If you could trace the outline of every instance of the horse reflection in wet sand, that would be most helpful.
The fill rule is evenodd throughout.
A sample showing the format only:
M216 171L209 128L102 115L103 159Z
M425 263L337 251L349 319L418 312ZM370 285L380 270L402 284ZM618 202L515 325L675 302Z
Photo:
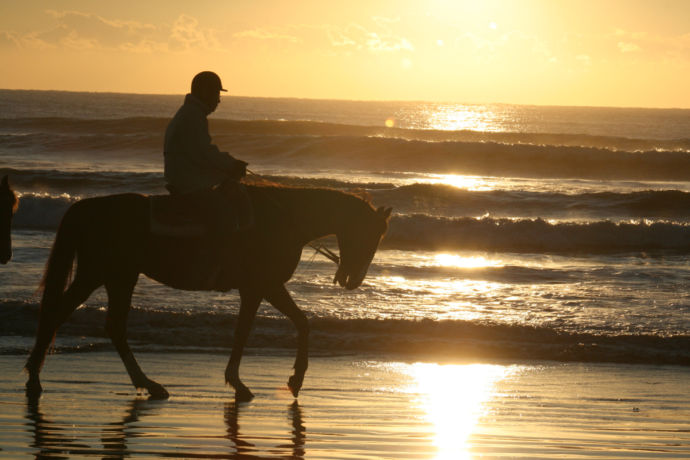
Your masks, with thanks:
M247 186L254 209L254 227L244 234L238 248L239 262L224 263L222 274L211 287L194 273L197 268L185 262L204 251L201 239L158 236L150 234L149 198L135 193L85 199L70 206L60 224L44 276L41 306L35 345L25 366L29 376L26 386L27 395L36 396L42 391L39 374L46 353L59 327L96 288L104 285L108 296L106 329L118 352L135 387L146 389L153 398L167 398L168 393L163 386L148 378L138 365L126 340L126 322L134 288L141 273L172 287L190 290L220 290L239 289L240 307L231 355L225 373L226 382L234 387L237 400L249 400L254 396L239 378L239 367L244 347L259 305L264 298L292 321L298 332L298 346L293 375L288 379L288 386L296 398L301 389L308 362L308 343L309 327L306 315L298 308L284 285L292 276L298 264L303 247L312 240L331 234L336 235L341 256L335 278L346 289L355 289L362 283L379 243L387 229L391 209L373 208L370 203L354 195L330 189L311 189L274 186ZM67 286L75 258L77 263L73 281Z
M11 229L11 222L18 205L18 199L16 194L10 186L8 176L4 176L0 184L0 264L6 264L11 260L12 254Z
M195 438L183 436L177 439L174 455L167 451L152 451L150 440L157 435L157 431L166 416L161 413L162 406L153 401L138 398L127 403L122 419L103 423L93 420L70 426L67 430L64 422L56 421L52 416L46 416L40 406L40 398L28 398L25 419L25 427L33 436L32 448L37 449L34 454L36 459L79 457L126 458L144 453L148 457L190 457L195 454L184 451L190 449L198 449L194 442ZM240 411L249 406L233 401L225 404L224 411L225 427L226 431L225 436L234 452L225 455L221 452L205 455L211 458L259 458L263 447L253 444L253 440L266 441L261 433L240 432ZM282 443L272 448L271 453L278 458L304 459L306 452L306 429L302 411L296 399L287 408L287 421L291 426L290 437L283 439L275 438ZM61 408L70 411L69 404L64 404ZM97 446L96 438L100 439L103 448ZM203 453L195 451L198 457L206 457ZM113 406L105 414L118 407ZM218 436L215 441L220 441L222 437ZM286 455L278 455L282 450Z

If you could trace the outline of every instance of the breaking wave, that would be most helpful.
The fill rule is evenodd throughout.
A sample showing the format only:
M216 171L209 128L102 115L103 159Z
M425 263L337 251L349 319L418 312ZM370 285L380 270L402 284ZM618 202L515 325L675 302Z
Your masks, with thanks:
M597 202L598 198L571 198L562 196L552 197L553 203L545 205L546 198L541 197L542 203L536 208L524 203L520 197L508 199L502 194L485 196L480 192L474 206L460 200L449 204L449 214L459 214L461 217L413 213L393 215L387 235L383 243L384 247L397 249L432 250L462 249L496 251L548 253L601 253L667 251L690 253L690 223L680 221L640 219L616 222L609 220L577 221L552 221L540 218L467 217L462 214L486 210L516 213L521 207L523 212L540 212L545 216L561 206L563 200L584 201L589 199ZM55 230L70 205L81 197L64 193L59 195L41 194L23 194L13 224L17 228ZM629 207L642 206L642 210L634 215L652 215L642 203L655 207L654 202L677 199L677 204L671 206L678 212L667 212L664 216L677 216L685 219L684 208L690 200L686 192L643 192L619 195L620 202L627 198L627 204L619 205L629 212ZM604 192L601 206L611 207L615 201ZM496 206L484 208L493 200L507 200L499 210ZM402 186L400 201L404 201L408 190ZM474 192L459 192L460 196L473 196ZM396 207L395 200L381 200ZM404 211L406 206L400 205L399 211Z
M667 222L619 222L603 221L579 223L575 222L551 223L540 218L528 219L462 218L443 218L424 215L395 216L383 244L389 248L434 250L455 249L541 253L608 253L666 251L685 253L690 252L690 225Z

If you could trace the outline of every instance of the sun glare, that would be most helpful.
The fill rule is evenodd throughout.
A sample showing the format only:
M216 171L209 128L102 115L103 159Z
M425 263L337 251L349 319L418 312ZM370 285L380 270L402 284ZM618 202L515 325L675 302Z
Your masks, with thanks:
M492 111L490 106L480 105L441 105L434 107L434 110L429 113L427 122L430 129L434 129L448 131L478 131L482 132L499 131L503 129L496 123L497 119L496 114Z
M438 448L436 459L471 459L469 440L481 418L486 412L486 405L494 395L496 384L508 375L509 370L506 366L481 364L463 365L441 365L429 363L416 363L410 366L410 374L415 378L419 392L422 396L421 403L428 419L435 427L434 445Z
M432 174L429 179L420 181L425 183L450 185L451 186L472 191L489 191L493 189L493 186L486 180L480 177L451 174Z

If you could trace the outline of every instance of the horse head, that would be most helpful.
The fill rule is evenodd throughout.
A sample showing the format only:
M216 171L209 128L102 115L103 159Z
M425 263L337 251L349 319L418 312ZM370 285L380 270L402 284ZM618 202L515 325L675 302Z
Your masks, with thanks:
M361 212L356 215L350 216L344 227L337 235L340 257L339 265L333 282L337 282L342 286L349 290L355 289L360 286L364 279L379 244L387 230L392 208L386 208L380 207L375 210L367 204L365 212Z
M11 232L11 221L18 204L18 200L14 192L9 185L8 176L4 176L0 184L0 264L6 264L12 258Z

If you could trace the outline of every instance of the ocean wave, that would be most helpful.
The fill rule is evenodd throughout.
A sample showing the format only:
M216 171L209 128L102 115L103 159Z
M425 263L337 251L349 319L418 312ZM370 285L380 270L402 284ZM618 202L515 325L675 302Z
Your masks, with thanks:
M442 184L422 184L418 183L394 188L371 190L371 194L377 203L383 203L394 208L399 213L421 213L440 216L473 216L512 217L535 216L560 219L569 218L587 219L616 218L660 218L683 221L688 219L688 209L690 209L690 193L676 190L649 190L625 193L604 192L573 194L499 190L481 191L468 190Z
M68 208L74 203L79 200L79 196L72 196L68 194L62 194L57 196L46 194L22 194L20 197L20 205L13 219L13 224L14 228L32 229L55 230L58 226Z
M690 336L664 336L631 334L618 331L605 331L582 333L569 333L548 328L461 321L345 319L311 317L310 348L316 353L340 353L357 352L396 353L408 356L426 355L498 359L530 359L568 361L643 363L690 365ZM130 313L128 336L136 348L145 349L150 346L187 347L215 349L231 347L237 315L233 313L180 313L150 310L133 307ZM82 305L58 332L60 336L96 338L94 346L68 347L67 351L87 351L102 349L102 341L106 336L104 329L105 309ZM35 303L3 300L0 304L0 335L32 337L35 331L39 308ZM249 343L250 347L291 349L296 346L295 329L288 320L263 317L258 317ZM30 350L20 350L15 347L2 353L25 353Z
M75 196L91 196L129 192L150 194L155 193L167 193L165 189L165 181L161 172L77 171L49 170L45 169L21 169L0 167L0 176L9 175L14 188L25 194L61 194L65 193Z
M551 222L542 218L454 217L444 217L425 214L395 214L392 219L383 246L387 248L419 250L447 250L452 249L546 253L606 253L629 252L668 251L683 253L690 252L690 224L665 220L657 221L646 219L616 222L608 220L584 221L559 221ZM22 194L19 207L13 222L14 228L55 230L67 208L81 197L67 194L53 195L47 194Z
M422 213L445 216L481 216L486 214L501 217L538 216L549 218L595 218L599 217L624 218L662 218L680 220L687 220L690 207L690 193L676 190L648 190L624 193L604 192L572 194L568 193L553 193L517 190L469 190L443 184L413 184L396 187L392 183L380 182L356 183L328 178L311 178L265 175L264 179L289 186L322 187L344 190L359 188L367 189L376 202L392 206L400 213ZM68 193L72 195L93 196L112 193L124 193L129 192L155 194L165 193L163 174L154 172L126 172L96 171L92 172L41 170L20 170L0 167L0 175L9 174L16 188L30 193Z
M400 214L418 213L448 217L472 216L513 217L539 217L553 219L611 219L615 220L632 219L663 219L686 222L690 217L687 211L690 207L690 192L675 190L648 190L629 192L596 192L574 193L546 192L523 190L470 190L444 184L417 183L399 186L384 182L355 183L326 177L309 178L289 176L265 175L264 179L289 186L334 188L339 190L366 189L376 203L391 206ZM66 171L28 169L24 170L0 167L0 176L9 175L15 188L31 199L32 194L68 194L72 196L93 196L118 193L166 194L165 181L161 172Z
M260 120L234 120L211 118L210 123L212 132L218 136L252 135L330 137L385 138L432 142L485 143L519 145L589 147L632 152L665 150L670 151L690 151L690 138L670 139L644 139L583 134L511 132L489 132L466 130L451 131L447 130L390 128L381 126L365 126L314 121ZM23 135L45 133L68 135L110 135L127 136L147 135L160 140L170 118L136 117L115 119L51 118L32 118L0 119L0 130Z
M214 140L220 147L234 155L256 164L286 165L311 169L315 167L380 171L408 171L520 177L571 177L605 179L690 180L690 139L669 140L648 140L605 138L594 141L592 136L512 133L487 133L392 129L311 122L243 121L213 120L212 129ZM66 152L89 152L94 155L137 155L159 163L167 118L137 118L114 120L49 119L4 119L0 125L0 150L16 150L60 154Z
M551 223L542 219L497 219L488 217L480 218L443 218L424 215L395 216L383 243L383 247L414 250L444 250L455 249L539 253L613 253L667 251L686 253L690 252L690 225L670 222L620 222L602 221L581 223L577 222Z
M220 137L219 144L224 146L232 154L259 164L283 164L298 168L311 169L315 168L375 171L395 171L513 177L663 180L690 180L690 152L648 151L635 153L594 148L502 144L498 143L440 142L435 143L397 139L348 137L330 137L308 138L289 136L271 138L251 136Z
M47 193L56 194L67 193L72 195L93 196L116 193L167 194L163 172L108 171L73 171L42 169L21 169L4 167L0 167L0 176L9 175L13 186L16 190L26 193ZM266 174L261 176L260 182L264 180L294 187L329 188L344 190L350 190L354 188L365 188L369 190L388 189L395 187L391 182L375 182L361 183L351 182L325 177L302 177Z

